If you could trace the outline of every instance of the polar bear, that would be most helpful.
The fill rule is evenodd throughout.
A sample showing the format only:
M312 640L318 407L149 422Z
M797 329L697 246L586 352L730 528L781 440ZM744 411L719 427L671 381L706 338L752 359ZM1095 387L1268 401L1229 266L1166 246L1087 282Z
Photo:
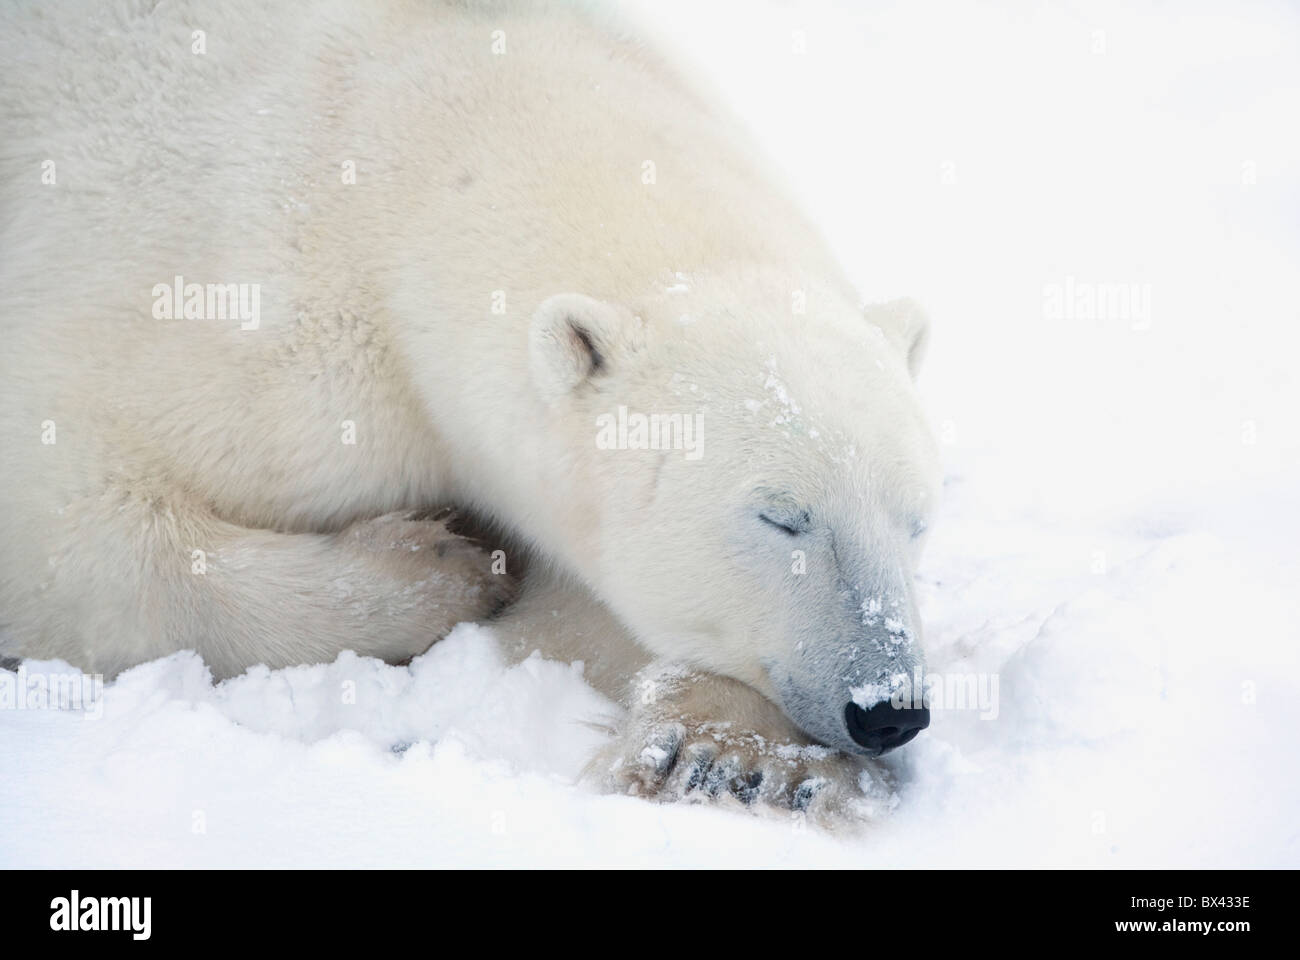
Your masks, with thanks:
M220 678L250 667L330 660L345 648L396 662L420 653L458 621L492 617L515 650L585 661L589 680L627 705L626 718L591 770L606 787L662 797L702 794L806 808L827 784L852 790L863 761L906 742L929 721L924 706L898 695L919 687L922 635L911 581L937 495L937 455L913 386L929 328L908 300L864 309L837 262L743 131L672 62L611 17L569 4L145 2L85 2L77 12L20 4L3 11L3 204L0 527L0 654L61 658L103 674L182 648L196 649ZM479 539L464 538L438 513L450 507L481 522Z

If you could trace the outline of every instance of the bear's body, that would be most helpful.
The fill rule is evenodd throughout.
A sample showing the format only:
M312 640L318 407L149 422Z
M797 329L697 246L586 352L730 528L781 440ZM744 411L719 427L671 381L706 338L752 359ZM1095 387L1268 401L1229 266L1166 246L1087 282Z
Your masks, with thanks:
M0 526L0 654L54 657L106 674L175 649L197 648L220 677L250 666L330 659L343 648L396 660L420 652L458 620L485 617L508 593L481 549L412 512L451 505L491 519L512 542L535 548L541 573L503 622L518 642L589 660L613 690L653 658L705 668L765 694L734 713L767 714L825 682L827 657L780 671L743 645L756 630L717 627L752 601L738 578L785 575L790 550L778 549L779 572L715 571L708 557L754 553L716 540L721 503L750 495L749 470L768 496L811 478L818 489L804 498L863 511L828 549L892 538L826 578L827 616L908 606L906 558L891 525L934 491L928 438L912 402L907 353L921 338L907 311L885 311L875 327L856 313L852 290L815 231L762 168L743 134L663 61L613 27L563 6L221 3L90 3L77 15L32 7L5 12L0 34L10 72L0 97L5 258L0 266L4 469ZM705 417L700 461L667 451L598 450L596 418L621 406ZM245 284L245 315L187 317L170 290L183 285ZM903 660L846 671L847 691L912 669L915 616L899 613L881 650L903 641ZM715 613L687 609L690 583L717 592ZM806 627L770 610L764 617L788 639ZM775 429L755 450L747 415ZM840 746L819 724L799 716L799 728ZM792 295L806 300L806 313L791 317Z

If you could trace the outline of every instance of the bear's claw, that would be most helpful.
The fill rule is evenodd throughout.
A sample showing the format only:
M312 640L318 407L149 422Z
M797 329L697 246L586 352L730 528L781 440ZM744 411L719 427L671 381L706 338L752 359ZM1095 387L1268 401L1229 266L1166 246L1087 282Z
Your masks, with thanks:
M782 810L826 824L868 820L892 806L892 791L885 772L862 760L801 740L791 726L774 721L763 729L736 729L735 724L688 713L692 693L709 680L692 678L682 685L660 691L671 694L655 703L633 707L619 732L588 766L586 778L606 790L666 802L678 801L724 803L754 810ZM746 719L752 722L765 718L760 710L749 711ZM729 702L735 704L737 695L733 688Z

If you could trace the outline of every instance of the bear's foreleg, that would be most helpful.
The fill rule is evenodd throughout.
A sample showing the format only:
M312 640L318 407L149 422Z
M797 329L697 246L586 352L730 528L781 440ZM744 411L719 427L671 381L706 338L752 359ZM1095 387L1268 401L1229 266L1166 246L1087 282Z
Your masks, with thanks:
M200 652L218 674L234 673L256 662L277 666L299 663L331 662L344 649L396 663L422 652L459 622L485 619L507 602L513 591L513 580L503 572L494 572L489 551L474 541L449 531L444 520L421 518L416 512L404 511L356 522L336 533L290 535L244 529L229 538L209 556L208 572L199 591L200 601L214 607Z
M130 666L183 649L196 650L219 679L261 663L273 667L333 661L344 649L396 663L424 651L459 622L486 619L510 597L514 581L493 571L489 552L473 541L450 532L445 523L403 512L360 521L334 533L286 533L242 527L215 517L201 505L132 489L85 500L65 508L47 531L45 546L29 565L28 583L20 600L22 626L0 652L28 658L62 658L84 670L111 676Z
M787 811L792 816L828 823L873 816L894 802L888 774L876 764L817 745L797 728L780 708L750 686L734 679L653 658L585 586L536 565L528 571L519 600L493 625L514 658L521 659L536 650L551 659L584 662L586 680L625 709L610 723L612 738L588 764L584 779L603 790L665 801L702 800Z

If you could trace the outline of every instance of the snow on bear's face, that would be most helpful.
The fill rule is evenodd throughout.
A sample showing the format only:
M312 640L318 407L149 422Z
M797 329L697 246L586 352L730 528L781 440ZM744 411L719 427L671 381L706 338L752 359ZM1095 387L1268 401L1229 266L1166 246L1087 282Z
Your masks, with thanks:
M938 491L937 454L911 383L927 334L921 314L907 301L886 305L869 314L822 291L807 295L804 313L793 314L789 290L704 282L684 284L632 309L575 295L554 296L538 309L531 332L530 360L534 381L564 427L552 438L579 477L592 524L574 559L581 572L651 653L744 680L778 703L799 727L824 744L860 754L876 755L910 740L929 719L919 700L923 656L912 578Z

